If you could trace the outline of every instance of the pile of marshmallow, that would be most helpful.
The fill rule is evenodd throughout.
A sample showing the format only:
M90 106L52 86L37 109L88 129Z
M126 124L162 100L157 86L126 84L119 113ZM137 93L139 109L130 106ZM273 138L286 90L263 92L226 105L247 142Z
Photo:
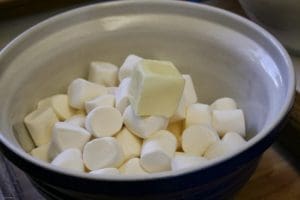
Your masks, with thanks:
M173 170L178 170L193 167L202 167L206 165L213 159L235 152L246 144L245 138L245 124L243 112L233 99L227 97L218 99L210 105L198 103L197 97L191 76L186 74L181 75L174 65L167 61L147 60L135 55L129 55L120 68L110 63L102 62L91 62L87 80L79 78L72 81L68 88L67 94L59 94L40 100L36 109L25 117L24 122L36 146L30 153L36 158L65 169L88 173L100 176L104 174L142 175Z

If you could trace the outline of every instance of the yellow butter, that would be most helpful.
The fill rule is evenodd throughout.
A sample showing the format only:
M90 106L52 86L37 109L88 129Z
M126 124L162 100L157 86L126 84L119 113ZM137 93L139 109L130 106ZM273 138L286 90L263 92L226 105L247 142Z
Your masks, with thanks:
M139 62L137 66L134 70L132 74L132 79L129 91L130 93L130 101L136 114L140 116L154 115L158 115L167 117L171 117L175 112L177 108L183 92L184 84L184 80L182 76L176 68L171 62L166 61L148 60L144 59Z

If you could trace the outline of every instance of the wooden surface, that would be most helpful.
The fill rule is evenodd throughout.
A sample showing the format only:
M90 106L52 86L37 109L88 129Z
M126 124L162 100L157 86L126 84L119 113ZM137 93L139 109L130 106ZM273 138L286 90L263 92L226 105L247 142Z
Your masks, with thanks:
M300 200L300 182L299 171L300 169L296 162L296 158L288 158L291 156L290 153L284 152L285 150L281 149L282 147L274 145L267 150L264 154L262 159L255 173L241 191L236 195L235 199L240 200L252 200L256 199L273 200ZM299 163L299 157L298 160Z
M300 133L289 123L280 136L278 142L266 151L255 173L250 180L234 198L237 200L255 200L259 199L274 200L300 200L300 178L299 174L300 170L300 143ZM50 10L40 9L33 9L30 7L23 6L21 10L31 10L31 12L14 13L13 17L8 15L6 17L0 14L0 49L8 42L14 38L18 34L38 22L64 10L76 7L83 4L75 2L75 5L62 5L63 7L56 8L54 5ZM24 173L15 167L0 154L0 200L4 199L11 200L43 199L30 183ZM211 0L204 2L216 6L238 13L236 14L245 15L236 0Z

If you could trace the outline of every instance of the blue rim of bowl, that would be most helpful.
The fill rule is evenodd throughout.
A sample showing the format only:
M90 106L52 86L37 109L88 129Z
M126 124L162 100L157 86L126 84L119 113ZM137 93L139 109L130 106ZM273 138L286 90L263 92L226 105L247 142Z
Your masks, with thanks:
M100 178L88 174L72 172L73 171L66 171L58 167L39 161L24 151L17 148L7 140L0 133L0 139L1 149L15 157L34 165L34 167L45 169L45 172L50 171L61 175L72 176L75 178L88 179L98 181L135 181L154 180L175 177L191 173L203 171L226 162L228 160L251 151L256 143L262 143L263 140L269 140L266 144L261 146L261 153L272 144L271 137L277 125L284 121L286 116L292 107L294 98L296 85L295 82L295 74L291 60L287 52L275 37L259 26L245 18L225 10L206 5L180 1L153 1L143 0L139 1L131 0L126 1L118 1L99 3L81 7L59 14L41 22L25 31L13 40L1 50L0 57L5 56L5 52L8 51L18 45L23 39L31 34L31 32L37 31L43 27L62 19L88 11L90 9L102 9L106 7L114 6L131 5L131 4L140 5L154 4L164 6L169 6L169 5L181 7L185 9L203 9L211 12L231 19L241 23L261 34L263 37L268 39L278 50L284 59L288 68L288 77L290 77L290 81L288 83L288 89L285 102L282 107L277 117L270 124L265 126L255 137L248 141L246 146L239 151L215 160L211 162L207 165L199 169L199 167L195 167L184 170L180 170L177 172L166 172L142 176L129 175L127 176L104 176Z

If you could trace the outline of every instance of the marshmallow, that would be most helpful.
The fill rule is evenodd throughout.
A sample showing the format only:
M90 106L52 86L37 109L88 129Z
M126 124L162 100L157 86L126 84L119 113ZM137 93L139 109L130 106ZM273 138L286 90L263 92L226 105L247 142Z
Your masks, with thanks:
M238 133L230 132L229 132L225 134L221 141L217 142L209 147L205 153L204 157L205 156L208 159L214 159L231 153L237 151L243 147L244 145L245 147L246 142Z
M176 111L172 117L170 118L170 122L174 122L182 120L186 118L186 110L188 105L195 104L197 101L197 97L193 84L192 80L190 76L191 75L182 75L183 79L184 77L185 83L183 93L183 94L180 101Z
M84 172L84 164L83 164L81 151L79 149L75 149L71 148L72 149L67 149L65 150L55 157L55 159L50 163L53 165L64 168L64 169L73 170L77 171Z
M102 138L98 138L91 141L86 144L83 150L83 160L84 162L86 167L90 170L94 170L103 168L114 167L118 167L122 164L124 156L123 152L121 147L115 138L111 137L104 137Z
M205 104L195 103L197 104L192 104L187 107L186 113L185 126L186 128L191 126L199 124L209 126L211 127L211 113L210 106L209 106Z
M193 155L202 156L205 152L208 147L219 140L218 134L215 131L208 127L203 125L192 125L184 130L182 134L182 147L184 151L185 152Z
M182 97L177 108L177 109L173 115L171 116L170 121L171 123L183 120L184 118L185 120L186 114L186 103L185 98L183 95Z
M33 140L36 145L38 146L49 143L51 138L52 132L52 128L55 123L59 121L55 113L51 107L42 107L44 108L39 108L35 110L26 116L24 120L25 124L28 129Z
M89 172L89 174L91 174L97 177L99 176L100 177L103 175L116 175L120 174L119 170L116 168L102 168L104 169L100 169Z
M166 130L161 130L157 132L152 136L144 141L142 148L141 155L140 165L148 172L159 172L166 171L171 169L171 160L174 155L176 148L176 139L174 135L168 131Z
M223 156L229 151L228 146L220 141L217 142L208 147L204 155L204 157L210 160L213 159Z
M137 116L134 112L132 108L132 106L128 106L125 110L123 115L124 119L124 123L127 128L133 133L139 137L142 138L147 138L152 134L155 132L166 128L168 124L168 119L164 117L160 116L146 116L148 117Z
M237 105L235 101L234 100L234 99L226 97L218 99L211 104L212 111L213 110L233 110L237 109Z
M182 96L184 87L184 79L174 65L170 62L166 61L146 60L145 59L140 61L137 65L137 67L133 70L131 78L132 78L129 91L130 95L129 99L132 106L136 114L140 116L158 115L166 117L171 117L176 111Z
M133 70L136 66L138 62L142 60L142 58L138 56L132 54L128 56L127 57L122 65L119 70L119 80L122 81L123 79L131 76Z
M245 146L247 142L244 139L240 134L233 132L229 132L227 133L223 136L222 141L224 144L228 145L231 151L235 151Z
M89 132L90 131L95 137L99 137L112 136L118 132L122 127L123 123L123 118L121 114L116 108L110 107L98 107L94 109L87 115L86 120L85 126Z
M73 107L79 109L83 109L84 107L84 102L101 95L107 94L107 90L104 86L100 85L87 81L83 79L74 79L69 86L68 90L69 104Z
M174 157L172 160L171 165L172 171L184 169L197 166L203 166L207 163L207 159L206 159L203 157L190 155L185 153L178 152L178 153L176 152Z
M212 115L212 125L214 129L218 132L221 137L227 132L234 132L238 133L242 136L245 137L245 124L243 111L238 109L239 110L213 110Z
M48 143L46 144L45 144L33 149L30 153L32 156L40 160L47 162L51 161L50 160L48 156L49 148L50 144Z
M118 87L107 87L107 94L110 94L115 96L118 89Z
M115 95L116 107L121 113L123 113L127 106L130 104L129 99L129 87L131 82L131 78L126 78L122 80L117 90L116 91Z
M48 98L45 98L39 101L37 105L38 110L40 108L51 107L51 97L46 97Z
M38 108L48 107L52 107L57 116L59 120L65 120L69 118L73 115L75 114L75 110L69 106L68 97L66 94L58 94L44 99L38 102Z
M104 62L91 62L90 65L88 80L92 82L109 87L116 86L118 83L118 67L110 63Z
M54 126L52 132L52 138L49 151L49 155L50 159L52 159L58 154L66 149L73 148L77 148L81 150L82 150L84 145L88 142L91 137L91 134L84 129L78 126L75 126L69 123L63 122L57 122Z
M182 121L180 121L173 123L169 123L167 129L169 131L176 137L177 141L177 149L178 151L181 147L181 137L183 128L183 124Z
M24 123L22 122L18 122L14 124L13 125L13 130L15 134L15 136L17 140L21 146L26 152L30 152L31 150L35 148L35 145L29 132L26 128Z
M184 77L185 83L183 94L184 98L185 96L185 101L187 106L191 104L193 104L197 102L197 95L195 91L192 79L190 75L186 74L182 75L183 79Z
M121 173L121 174L128 175L140 175L149 174L141 167L140 163L140 159L138 158L131 158L131 159L125 162L119 169Z
M124 160L127 160L131 158L140 156L141 147L142 143L141 139L134 135L125 127L115 136L115 137L118 142L122 148L122 149L124 153Z
M85 102L85 108L87 113L88 113L94 109L94 108L99 107L103 107L107 106L110 107L114 107L115 103L115 97L113 95L107 94L108 95L103 95L95 98L91 100Z
M75 111L69 105L68 100L68 96L64 94L58 94L60 95L55 95L51 97L51 105L56 114L60 120L65 120L69 118L73 115Z
M86 118L85 115L78 114L80 115L75 115L65 121L66 122L71 124L75 126L79 126L80 127L85 128L85 122Z

